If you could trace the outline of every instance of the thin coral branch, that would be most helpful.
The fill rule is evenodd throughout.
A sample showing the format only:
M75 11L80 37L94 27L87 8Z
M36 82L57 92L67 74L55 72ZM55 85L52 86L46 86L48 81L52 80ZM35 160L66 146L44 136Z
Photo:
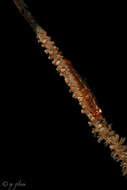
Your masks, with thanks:
M59 72L60 76L63 76L66 83L70 88L70 92L72 92L72 96L80 102L78 103L82 106L81 112L86 115L89 119L89 126L92 126L92 133L96 134L98 138L98 142L104 141L105 145L108 145L111 151L111 154L113 158L117 161L119 161L122 168L122 171L123 175L127 175L127 145L123 144L125 143L125 138L120 138L118 134L117 134L112 130L111 125L107 123L104 117L103 117L101 109L98 106L95 99L90 90L87 86L85 82L82 81L80 76L79 75L73 67L70 61L65 58L64 57L49 36L47 36L47 32L38 24L29 11L27 6L23 0L13 0L13 1L21 13L30 25L35 33L39 43L41 44L41 46L45 48L45 53L49 55L48 57L56 67L56 70Z

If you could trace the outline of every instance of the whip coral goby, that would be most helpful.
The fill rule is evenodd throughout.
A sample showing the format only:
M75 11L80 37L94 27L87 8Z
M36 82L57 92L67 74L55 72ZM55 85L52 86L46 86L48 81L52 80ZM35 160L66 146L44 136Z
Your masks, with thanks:
M89 118L89 125L92 126L92 133L96 134L98 139L98 142L104 141L106 145L108 145L111 151L111 154L113 158L117 161L119 161L122 168L122 171L123 175L127 175L127 145L125 145L125 138L119 137L119 135L115 133L112 129L110 124L108 124L102 114L101 110L97 104L95 98L86 84L81 78L74 68L73 67L70 61L65 58L64 57L59 50L55 45L55 44L52 40L51 42L51 37L47 36L47 32L39 25L29 11L27 6L23 0L13 0L13 1L21 13L30 25L35 33L39 43L41 44L41 46L45 48L45 53L48 54L48 57L56 67L56 69L59 73L64 79L66 83L69 87L73 97L78 100L82 108L81 111L84 114Z

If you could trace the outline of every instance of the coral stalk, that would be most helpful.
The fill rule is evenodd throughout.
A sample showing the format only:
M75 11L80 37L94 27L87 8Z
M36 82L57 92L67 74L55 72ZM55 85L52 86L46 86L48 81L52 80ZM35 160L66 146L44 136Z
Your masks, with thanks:
M116 132L112 130L110 123L109 125L103 116L101 110L99 107L96 102L95 98L92 94L90 89L87 86L85 82L81 80L81 78L74 68L73 67L70 61L65 58L64 57L59 50L55 45L55 44L47 34L47 33L36 21L29 11L27 6L23 0L13 0L13 1L21 13L30 25L35 33L39 43L40 43L43 48L45 48L45 53L48 54L48 58L52 61L52 64L56 66L56 70L59 72L60 76L63 76L66 83L69 87L73 97L78 100L82 108L81 111L84 114L89 118L89 126L92 126L92 133L96 134L98 138L98 142L104 141L105 145L108 145L111 151L111 154L113 158L117 161L119 161L122 168L122 171L123 175L127 175L127 145L125 145L125 138L119 137L119 135L115 133Z

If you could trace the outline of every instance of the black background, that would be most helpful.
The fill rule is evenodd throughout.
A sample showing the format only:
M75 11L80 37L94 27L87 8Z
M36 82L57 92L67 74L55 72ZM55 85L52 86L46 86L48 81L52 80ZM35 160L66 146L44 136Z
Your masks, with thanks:
M97 143L97 139L93 137L89 126L87 117L82 115L77 101L72 98L64 81L59 75L38 44L36 40L35 35L25 20L19 13L12 1L8 1L4 8L4 13L2 18L1 53L0 75L1 95L1 139L0 143L1 155L1 175L1 182L6 180L15 182L20 179L26 182L27 186L44 186L44 185L61 188L63 186L67 188L77 187L79 189L88 185L89 189L94 186L100 189L104 187L116 187L121 184L121 189L126 185L126 179L122 176L120 166L111 158L109 149ZM92 2L88 4L73 2L69 4L66 2L51 2L33 1L27 0L30 10L40 24L49 34L63 53L64 56L69 59L80 74L88 83L96 97L99 105L103 111L104 116L108 122L113 124L113 129L123 137L127 137L126 122L127 93L126 90L126 47L127 41L126 18L124 10L124 5L114 4L96 4Z

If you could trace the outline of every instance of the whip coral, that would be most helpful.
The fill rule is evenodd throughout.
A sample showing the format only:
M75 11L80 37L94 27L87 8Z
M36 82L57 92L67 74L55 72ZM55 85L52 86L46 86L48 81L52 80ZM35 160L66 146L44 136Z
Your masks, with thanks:
M29 11L27 6L23 0L13 0L13 1L21 13L30 25L35 33L38 41L45 50L45 53L48 54L48 58L52 61L52 64L56 66L56 69L59 73L61 77L62 75L66 83L69 87L73 97L78 100L80 105L82 109L81 110L82 114L86 114L89 119L89 123L88 121L89 126L92 126L92 133L96 134L97 138L98 138L98 142L104 141L105 144L108 145L111 152L112 157L117 161L119 161L122 168L122 171L123 175L127 175L127 145L125 145L125 138L120 137L114 130L113 132L111 125L107 123L106 119L102 116L102 111L97 104L95 98L91 92L87 85L81 78L72 65L71 62L64 57L59 50L55 45L55 44L47 34L47 33L36 21Z

